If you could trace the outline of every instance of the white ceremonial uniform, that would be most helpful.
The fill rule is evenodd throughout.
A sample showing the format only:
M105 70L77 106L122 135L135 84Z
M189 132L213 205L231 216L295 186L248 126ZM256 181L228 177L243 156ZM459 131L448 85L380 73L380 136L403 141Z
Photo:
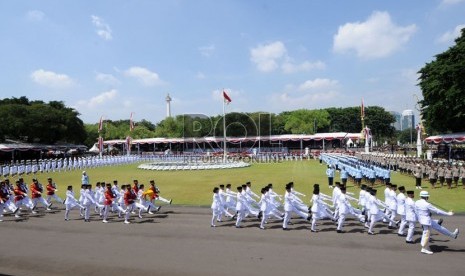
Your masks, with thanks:
M214 224L215 218L217 218L221 213L221 201L219 193L213 193L212 202L211 206L212 212L211 226L213 227L217 226Z
M455 238L454 234L449 231L444 231L444 229L439 228L437 223L431 219L431 213L435 213L441 215L445 215L450 216L453 214L450 212L446 212L435 207L423 198L416 201L415 205L418 221L422 225L423 229L423 233L421 239L422 251L428 247L429 239L431 232L433 224L435 230L441 229L440 233L451 237Z
M390 219L389 226L392 227L395 222L394 222L397 212L397 204L396 193L394 190L390 189L389 192L389 201L388 205L390 212Z
M295 207L297 201L295 198L296 196L291 192L286 191L284 198L284 206L285 216L283 222L283 229L287 229L288 224L292 214L293 211L295 213L304 219L308 219L309 217L308 213L305 213Z
M399 193L396 198L397 205L397 209L396 211L399 216L400 214L401 219L400 226L398 232L399 235L404 235L404 230L407 223L406 216L405 203L406 197L404 193Z
M237 192L236 195L236 208L237 214L236 223L235 225L237 228L240 227L241 222L243 219L245 215L245 199L244 195L240 192Z
M408 224L408 229L406 239L407 242L413 242L414 228L415 230L415 224L417 220L417 216L416 212L415 203L413 199L409 197L408 196L405 200L405 218Z
M75 198L74 193L75 192L68 190L66 192L66 198L64 202L65 204L65 220L69 220L69 214L70 210L77 206L82 209L84 209L84 205L83 207Z

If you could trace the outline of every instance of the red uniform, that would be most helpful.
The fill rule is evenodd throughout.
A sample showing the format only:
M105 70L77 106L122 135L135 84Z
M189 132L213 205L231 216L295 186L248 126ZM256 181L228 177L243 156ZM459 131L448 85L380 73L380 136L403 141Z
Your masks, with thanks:
M35 183L32 183L30 187L31 189L31 194L33 199L35 198L39 198L41 197L42 189L40 189L39 185Z
M136 194L138 193L139 189L138 184L134 184L132 189L133 189Z
M156 192L159 190L154 187L156 186L152 186L148 189L154 192L153 193L153 194L150 195L150 199L153 200L157 198L158 197L158 193Z
M47 191L47 195L51 196L55 194L56 187L54 187L53 183L48 183L46 187Z
M115 196L111 190L107 190L106 192L105 190L105 200L104 205L109 206L112 204L115 197Z
M134 192L134 191L130 189L130 190L125 192L124 197L125 205L128 206L134 203L137 198L137 196Z
M23 187L17 187L14 189L15 201L15 202L19 201L23 199L27 196L27 193L21 188Z

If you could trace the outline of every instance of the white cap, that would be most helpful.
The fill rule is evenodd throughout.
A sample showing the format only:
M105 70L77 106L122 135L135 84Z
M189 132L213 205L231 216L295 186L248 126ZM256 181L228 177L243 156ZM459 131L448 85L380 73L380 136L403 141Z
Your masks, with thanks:
M82 174L86 174L86 171L83 171Z
M429 197L429 195L428 191L421 191L420 193L420 197Z

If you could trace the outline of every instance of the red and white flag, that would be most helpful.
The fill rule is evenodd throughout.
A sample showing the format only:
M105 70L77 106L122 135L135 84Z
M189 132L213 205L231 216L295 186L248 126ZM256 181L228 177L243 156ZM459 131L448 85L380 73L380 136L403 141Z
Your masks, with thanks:
M103 121L103 116L101 116L98 127L98 133L100 133L103 129L103 123L104 119Z
M130 117L130 131L132 132L134 129L133 114L135 113L131 112Z
M126 139L126 145L128 153L131 151L132 139L130 136L127 136Z
M104 143L102 142L104 142L103 137L99 137L98 140L98 146L99 152L103 152L103 147Z
M223 93L224 101L227 105L228 104L233 101L231 99L230 97L229 97L227 93L223 90Z

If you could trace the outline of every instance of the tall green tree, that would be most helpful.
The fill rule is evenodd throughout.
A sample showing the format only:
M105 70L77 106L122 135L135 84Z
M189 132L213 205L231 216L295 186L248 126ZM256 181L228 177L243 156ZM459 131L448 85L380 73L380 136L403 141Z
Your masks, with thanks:
M446 51L440 54L436 55L434 60L426 64L419 72L419 85L422 91L423 99L419 102L421 107L421 112L428 133L449 132L458 132L465 131L465 28L461 30L461 36L455 40L455 45L451 47Z
M285 119L285 123L284 128L288 133L297 134L312 134L317 133L318 129L322 129L328 127L330 123L329 113L325 110L313 110L299 109L301 110L296 110L284 115Z
M2 124L0 124L0 139L3 140L8 137L8 138L30 142L49 143L63 142L79 144L84 142L87 136L82 120L78 117L79 113L72 108L66 107L62 101L52 101L48 103L41 101L30 101L25 97L0 100L0 118L2 118Z

